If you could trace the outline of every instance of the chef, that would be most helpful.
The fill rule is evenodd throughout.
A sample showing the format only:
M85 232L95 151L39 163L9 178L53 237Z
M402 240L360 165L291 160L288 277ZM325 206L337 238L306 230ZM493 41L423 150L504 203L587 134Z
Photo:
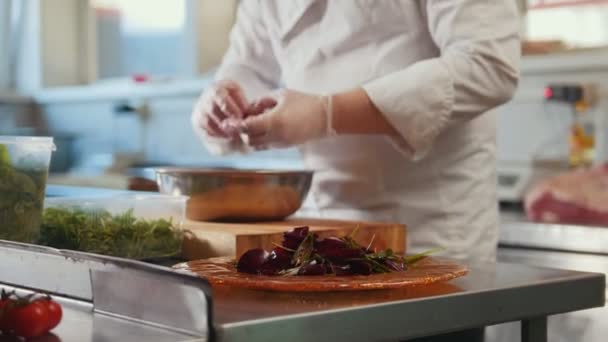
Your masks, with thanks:
M495 259L497 241L496 152L496 114L491 110L511 99L517 85L520 48L516 2L511 0L242 0L227 52L216 74L217 81L201 95L192 115L193 127L209 150L217 154L298 146L306 167L316 171L305 208L307 215L336 219L399 222L408 225L408 249L413 252L442 246L449 256L470 261L491 261Z

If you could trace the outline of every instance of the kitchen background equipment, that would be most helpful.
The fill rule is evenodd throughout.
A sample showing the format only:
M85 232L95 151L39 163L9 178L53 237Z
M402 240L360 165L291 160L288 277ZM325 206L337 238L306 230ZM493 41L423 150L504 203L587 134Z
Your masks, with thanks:
M505 202L521 202L529 189L540 180L580 165L598 165L608 160L608 140L605 135L608 130L608 103L605 90L600 85L590 82L564 82L550 81L546 87L535 87L536 94L528 99L520 98L516 110L514 106L499 115L498 132L498 192L499 200Z
M281 244L284 232L298 226L309 226L310 230L321 237L338 236L344 236L351 233L354 229L359 228L355 238L359 243L366 246L373 240L373 245L380 249L390 248L397 252L406 252L406 226L399 224L362 222L296 218L283 221L252 223L222 223L187 221L183 226L187 232L182 249L182 258L192 260L223 256L239 256L247 250L259 247L269 250L275 247L273 243Z
M295 170L242 170L220 169L176 168L158 168L157 173L157 182L161 193L173 195L189 196L186 211L187 218L200 221L260 221L281 220L297 211L301 206L309 191L313 175L313 171Z
M51 136L53 136L56 150L51 159L49 173L62 173L69 172L74 162L74 144L76 137L75 135L59 133L55 133Z

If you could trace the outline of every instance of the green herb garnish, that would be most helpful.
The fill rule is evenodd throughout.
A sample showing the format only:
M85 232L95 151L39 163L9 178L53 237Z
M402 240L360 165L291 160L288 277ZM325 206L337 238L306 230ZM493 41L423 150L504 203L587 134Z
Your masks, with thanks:
M132 210L114 215L104 210L87 210L76 208L47 208L44 212L39 244L62 249L69 249L87 252L127 258L140 259L176 255L180 250L182 239L182 233L173 227L171 220L160 219L154 220L147 220L135 217Z
M292 260L293 265L297 267L309 262L312 255L314 249L314 245L315 237L312 233L308 233L294 253Z
M405 256L404 259L405 263L409 265L413 264L422 259L432 254L439 252L443 250L442 248L436 248L434 249L428 250L415 255Z

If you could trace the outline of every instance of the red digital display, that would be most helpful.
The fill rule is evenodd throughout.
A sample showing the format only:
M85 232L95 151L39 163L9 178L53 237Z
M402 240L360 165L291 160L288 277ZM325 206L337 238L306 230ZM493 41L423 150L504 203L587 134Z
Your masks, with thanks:
M536 0L529 3L528 8L530 10L537 10L550 8L565 7L571 7L589 5L608 5L608 0Z

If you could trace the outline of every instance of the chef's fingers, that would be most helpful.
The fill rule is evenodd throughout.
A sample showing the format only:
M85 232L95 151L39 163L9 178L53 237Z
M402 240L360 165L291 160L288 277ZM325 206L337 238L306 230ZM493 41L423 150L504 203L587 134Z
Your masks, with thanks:
M254 150L258 151L262 151L270 149L269 145L264 144L258 145L251 145L250 143L250 146L252 146Z
M248 138L248 145L256 149L266 149L278 146L280 142L272 131L256 131L258 132L249 133L247 134Z
M214 104L213 104L210 111L209 110L206 114L209 119L213 121L219 126L221 122L227 119L227 117L225 114L218 105Z
M265 136L270 132L272 116L267 113L267 114L250 117L243 121L241 125L241 131L249 136L250 139Z
M248 102L241 87L237 84L236 83L232 83L227 86L227 88L230 95L230 96L235 103L244 115L244 111L248 108Z
M227 118L227 119L221 122L220 127L223 131L232 136L240 136L243 130L242 127L242 120L238 119L231 118Z
M221 109L217 105L213 105L211 112L207 114L208 121L214 125L208 124L214 127L213 131L217 134L217 131L221 131L221 137L229 137L236 138L239 136L239 132L235 132L230 130L226 130L223 124L226 120L229 120Z
M271 145L271 139L265 136L255 137L256 138L249 136L248 143L248 145L252 147L257 150L259 150L268 149Z
M228 136L224 133L210 116L207 110L204 109L205 106L199 103L195 108L192 114L192 123L194 127L196 132L203 132L210 136L217 137L226 137Z
M225 138L229 137L229 134L228 134L221 129L216 122L210 119L207 119L204 128L208 135L212 137L218 137Z
M274 108L277 104L277 99L270 97L263 97L250 105L245 112L246 116L250 116L259 115L270 109Z
M218 96L216 96L214 100L214 104L220 109L225 117L230 117L243 118L243 111L237 104L233 98L231 97L229 92L225 89L218 91Z

